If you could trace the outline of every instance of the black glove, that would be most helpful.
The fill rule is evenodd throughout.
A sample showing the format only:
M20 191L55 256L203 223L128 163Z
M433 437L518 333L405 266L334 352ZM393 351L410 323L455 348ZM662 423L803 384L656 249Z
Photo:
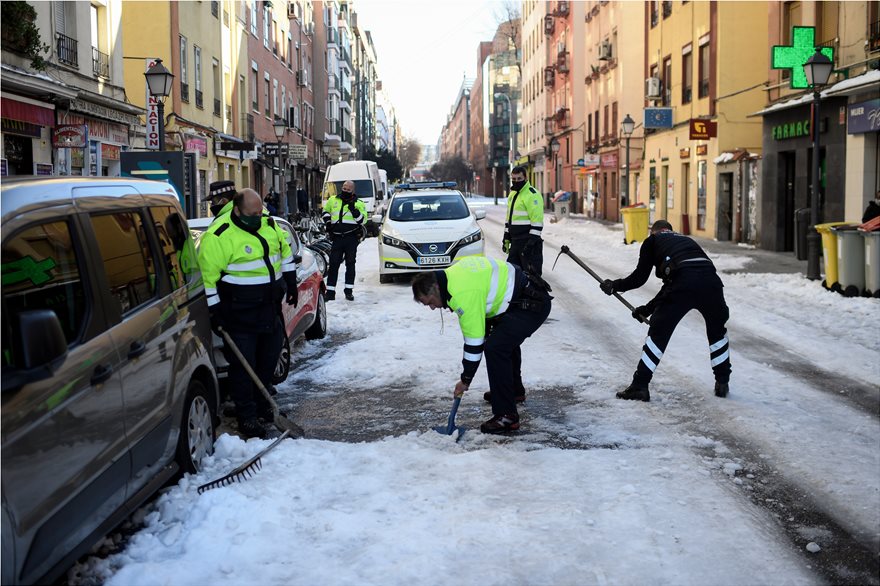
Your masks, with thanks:
M291 271L291 272L284 273L284 277L287 288L286 296L285 300L287 304L296 307L298 304L298 290L295 272Z
M633 318L640 322L645 323L647 319L651 315L652 311L648 306L639 306L634 309L631 314Z
M347 206L352 215L356 215L357 213L357 209L355 204L353 200L352 202L348 203Z
M542 241L539 237L531 236L527 240L522 250L522 254L525 256L531 255L535 248L540 246Z
M211 329L219 335L221 335L219 330L225 325L223 322L222 315L219 304L215 304L209 307L209 311L210 319Z
M607 295L611 296L615 291L615 286L614 281L609 279L605 279L600 285L600 289Z

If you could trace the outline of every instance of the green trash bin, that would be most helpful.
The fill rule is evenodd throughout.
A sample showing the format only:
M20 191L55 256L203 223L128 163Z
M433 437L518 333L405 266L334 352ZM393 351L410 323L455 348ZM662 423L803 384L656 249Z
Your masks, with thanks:
M624 226L624 240L625 244L644 241L648 237L649 227L649 209L642 204L624 207L620 210Z
M863 238L856 225L845 225L832 228L833 232L837 235L837 251L838 279L842 293L847 297L860 296L865 282L865 247Z
M829 222L831 223L816 224L815 229L821 234L824 261L825 265L825 278L823 285L828 289L839 289L838 276L837 251L837 236L832 230L832 228L848 224L845 222Z
M880 230L868 231L860 230L864 240L865 264L865 294L880 298Z

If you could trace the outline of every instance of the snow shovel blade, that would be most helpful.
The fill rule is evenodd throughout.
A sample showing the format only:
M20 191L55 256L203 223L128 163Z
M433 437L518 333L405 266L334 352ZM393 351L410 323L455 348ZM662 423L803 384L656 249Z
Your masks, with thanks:
M464 428L458 427L455 426L455 418L461 401L461 397L455 397L448 419L446 426L437 426L433 428L436 432L446 435L452 435L457 429L459 433L456 441L461 437L465 430Z
M235 482L241 482L253 476L256 472L262 468L261 457L268 453L284 439L290 436L290 431L286 431L269 445L254 456L227 474L217 479L198 487L197 492L201 494L206 491L211 489L229 485Z

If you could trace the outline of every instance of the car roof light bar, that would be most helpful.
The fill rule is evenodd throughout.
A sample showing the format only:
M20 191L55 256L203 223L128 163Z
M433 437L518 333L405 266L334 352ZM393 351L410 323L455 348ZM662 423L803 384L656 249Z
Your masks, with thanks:
M429 182L425 181L423 182L414 182L397 184L394 188L399 189L407 190L418 189L427 189L450 188L454 188L458 185L456 181L437 182L433 181Z

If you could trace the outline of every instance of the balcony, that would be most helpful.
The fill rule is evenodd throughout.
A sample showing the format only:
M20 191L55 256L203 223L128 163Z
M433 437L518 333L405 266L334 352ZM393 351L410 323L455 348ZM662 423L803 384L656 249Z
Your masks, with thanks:
M221 116L221 100L215 98L213 102L214 102L213 106L213 115L219 117Z
M552 15L547 14L544 18L544 35L552 35L554 31L555 27L555 21Z
M555 132L556 128L556 120L555 115L551 117L545 118L545 134L551 135Z
M56 33L56 52L60 63L78 68L78 41L61 33Z
M557 6L556 10L554 14L557 16L568 16L570 9L569 2L565 0L557 0Z
M240 133L243 139L244 139L248 142L252 142L255 140L254 117L252 114L243 114L241 118L242 125Z
M350 130L343 128L341 134L341 142L347 143L349 144L353 144L352 136L352 132Z
M868 34L869 52L872 52L880 50L880 20L874 22L869 24L868 30Z
M327 45L338 45L338 30L332 27L326 27Z
M567 58L568 54L567 52L563 52L558 55L557 60L556 69L561 73L568 73L569 67Z
M553 86L555 82L555 68L551 66L549 67L545 67L544 72L544 85L548 87Z
M559 108L556 113L554 117L558 128L566 128L570 126L569 108Z
M197 108L202 109L204 108L203 99L203 93L201 90L197 89L195 91L195 103Z
M190 100L189 95L189 85L181 82L180 84L181 98L183 102L189 103Z
M340 85L339 76L334 73L330 73L328 77L328 91L339 93L340 89Z
M93 74L102 78L109 79L110 75L110 70L109 55L99 51L96 47L92 47L92 56Z
M341 94L341 101L346 103L351 104L351 92L343 88Z

